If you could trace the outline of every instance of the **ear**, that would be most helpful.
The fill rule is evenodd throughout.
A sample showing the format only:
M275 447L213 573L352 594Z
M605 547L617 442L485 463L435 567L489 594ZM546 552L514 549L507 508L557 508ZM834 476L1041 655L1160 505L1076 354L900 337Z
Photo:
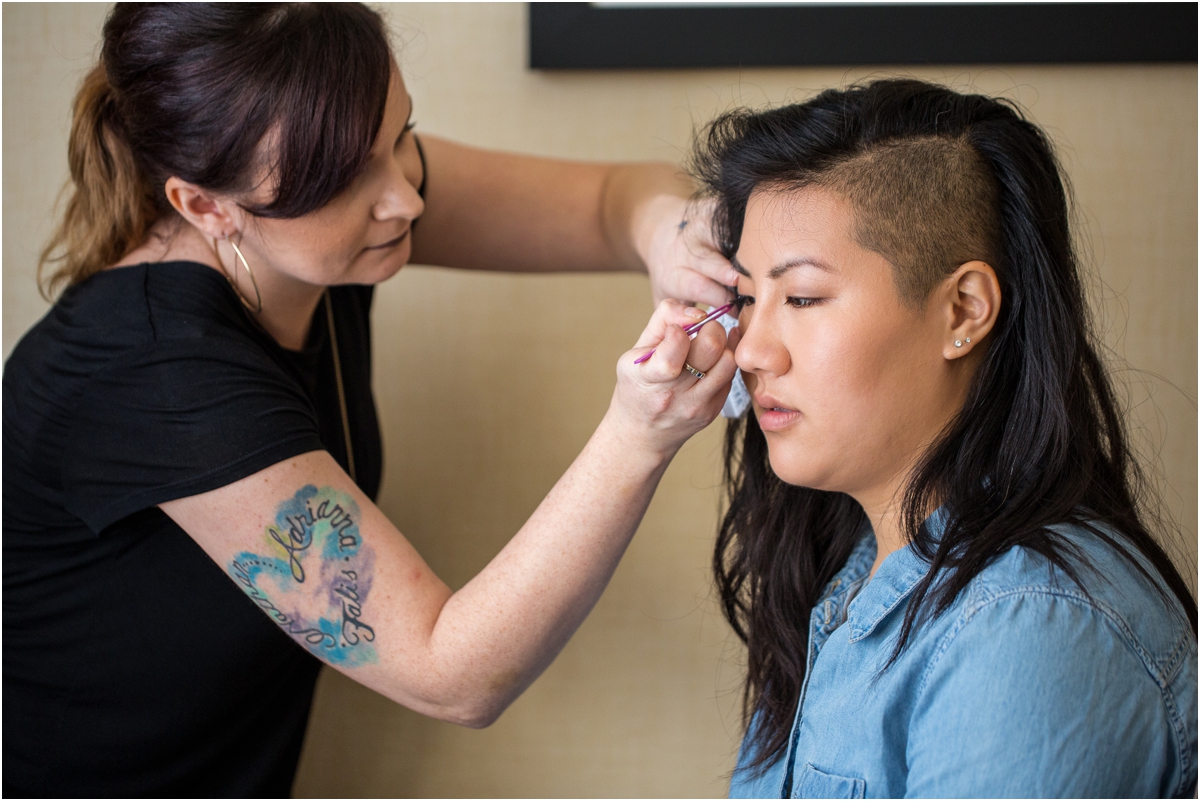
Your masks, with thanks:
M218 239L232 235L241 229L244 214L238 205L227 198L219 197L210 192L176 177L172 176L165 183L165 194L172 207L188 222L209 238Z
M942 283L938 293L938 301L946 323L944 353L945 359L958 359L978 348L994 326L1001 306L1001 293L999 281L993 268L984 261L972 261L963 264Z

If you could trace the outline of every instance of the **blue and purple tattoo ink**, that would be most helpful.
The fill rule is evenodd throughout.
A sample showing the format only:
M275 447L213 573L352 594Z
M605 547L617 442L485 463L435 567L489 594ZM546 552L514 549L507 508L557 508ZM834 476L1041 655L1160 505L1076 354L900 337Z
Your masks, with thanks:
M374 563L374 551L363 543L357 524L360 509L350 496L329 487L306 486L279 506L275 523L264 531L261 553L243 552L234 557L228 570L235 581L280 627L317 656L336 666L350 667L377 662L374 629L362 619L364 605L370 592Z

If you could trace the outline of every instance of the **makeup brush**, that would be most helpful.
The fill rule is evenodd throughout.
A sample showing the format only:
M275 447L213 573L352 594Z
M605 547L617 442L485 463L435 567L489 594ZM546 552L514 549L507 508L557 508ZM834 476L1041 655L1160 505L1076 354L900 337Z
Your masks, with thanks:
M734 307L735 303L728 303L710 311L705 318L683 329L689 338L693 338L705 324L722 316ZM633 364L640 364L650 359L656 350L652 350L635 360Z

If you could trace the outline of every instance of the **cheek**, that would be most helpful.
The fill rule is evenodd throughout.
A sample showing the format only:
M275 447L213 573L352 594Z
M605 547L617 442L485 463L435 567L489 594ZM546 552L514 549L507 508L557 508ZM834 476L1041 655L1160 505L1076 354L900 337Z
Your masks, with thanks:
M847 490L892 462L892 454L905 438L902 432L916 422L911 405L930 379L914 357L916 343L908 341L918 333L876 316L866 314L852 317L831 315L793 338L789 346L794 375L790 383L806 422L793 436L783 436L772 442L772 464L784 480L825 489Z
M272 231L264 241L278 258L280 268L306 281L319 284L336 281L352 262L363 251L365 231L355 220L334 220L322 219L291 227L286 230Z
M855 409L870 401L877 379L881 359L880 336L861 320L830 314L815 324L807 327L802 335L794 337L790 349L797 383L808 396L810 402L838 418L843 416L843 410Z
M875 304L865 301L844 314L834 317L814 330L809 358L813 371L838 397L838 402L863 410L862 406L884 415L905 396L920 393L920 387L935 379L931 369L936 368L940 351L935 342L931 348L929 326L893 303Z
M352 219L345 219L331 222L309 231L304 240L297 243L311 258L344 264L348 258L360 251L364 243L365 226Z

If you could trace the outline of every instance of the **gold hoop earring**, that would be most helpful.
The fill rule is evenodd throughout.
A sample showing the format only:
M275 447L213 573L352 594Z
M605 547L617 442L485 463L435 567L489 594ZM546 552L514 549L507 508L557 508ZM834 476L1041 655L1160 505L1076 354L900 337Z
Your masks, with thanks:
M263 307L260 291L253 273L238 246L228 236L224 235L225 240L232 248L241 264L249 276L256 295L256 306L249 303L238 287L235 278L226 273L227 279L242 303L249 311L256 313L261 313Z

